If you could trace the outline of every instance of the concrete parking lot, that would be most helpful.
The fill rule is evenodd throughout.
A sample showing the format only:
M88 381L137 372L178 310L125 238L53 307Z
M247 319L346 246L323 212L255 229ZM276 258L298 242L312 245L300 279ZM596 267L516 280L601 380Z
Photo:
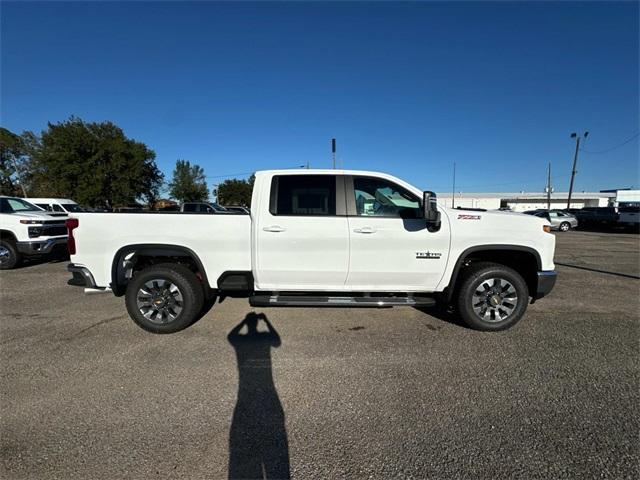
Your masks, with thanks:
M375 310L303 309L269 309L252 311L245 300L227 299L194 326L178 334L161 336L145 333L128 319L122 299L107 295L84 295L80 289L67 286L66 262L38 264L0 273L0 366L2 479L66 478L224 478L228 476L318 478L535 478L634 477L639 476L640 334L640 249L638 236L613 233L571 232L557 235L559 281L551 296L530 306L526 318L511 331L491 334L470 331L444 316L407 308ZM257 320L262 333L249 340L237 336L234 327ZM273 329L269 332L259 314L264 314Z

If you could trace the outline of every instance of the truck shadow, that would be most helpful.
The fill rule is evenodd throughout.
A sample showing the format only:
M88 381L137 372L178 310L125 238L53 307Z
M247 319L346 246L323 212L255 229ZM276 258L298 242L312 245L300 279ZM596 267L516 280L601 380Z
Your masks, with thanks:
M271 356L271 349L281 346L280 337L265 315L251 312L228 335L228 340L235 350L237 361L239 383L237 400L232 419L229 437L229 454L228 477L232 479L242 478L279 479L290 479L288 439L285 424L285 415L273 379ZM258 331L258 325L262 320L268 331Z
M464 323L459 316L452 310L443 305L437 305L430 307L413 307L417 310L429 316L433 317L437 319L457 326L466 329L470 329Z
M70 257L66 251L60 251L58 252L53 252L49 254L41 256L28 257L23 259L14 269L15 270L32 267L39 265L50 263L57 263L68 262Z

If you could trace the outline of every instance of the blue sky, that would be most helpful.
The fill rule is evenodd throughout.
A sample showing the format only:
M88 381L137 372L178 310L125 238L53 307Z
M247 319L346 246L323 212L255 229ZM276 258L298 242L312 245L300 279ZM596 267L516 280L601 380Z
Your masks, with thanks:
M222 181L219 176L261 169L291 167L310 162L312 167L331 167L330 138L338 138L338 162L346 168L388 171L426 189L450 191L453 161L457 163L457 191L541 191L545 185L547 162L552 161L555 191L567 191L574 146L570 132L590 130L585 149L602 152L639 133L638 2L530 3L232 3L114 2L66 3L2 2L1 125L13 131L42 130L46 125L75 115L89 121L112 120L128 134L156 151L158 164L168 177L178 157L203 165L211 183ZM603 154L580 153L576 184L579 191L640 185L638 137L623 146Z

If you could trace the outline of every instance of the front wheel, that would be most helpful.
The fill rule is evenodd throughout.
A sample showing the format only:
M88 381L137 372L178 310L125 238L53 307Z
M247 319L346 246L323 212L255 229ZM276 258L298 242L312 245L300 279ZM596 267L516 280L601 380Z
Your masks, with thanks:
M559 226L559 230L563 232L566 232L570 230L571 228L571 226L569 222L562 222Z
M153 333L173 333L184 329L191 325L202 312L204 301L203 289L194 273L186 267L179 264L166 263L150 266L135 274L127 286L125 301L130 317L143 329Z
M21 260L21 256L17 249L15 244L10 240L4 239L0 239L0 270L6 270L11 269L15 267L19 264Z
M523 316L527 307L529 294L527 285L521 275L514 270L503 265L487 262L481 262L471 266L465 276L459 291L458 302L458 310L465 324L474 329L484 331L496 331L508 329L517 323Z

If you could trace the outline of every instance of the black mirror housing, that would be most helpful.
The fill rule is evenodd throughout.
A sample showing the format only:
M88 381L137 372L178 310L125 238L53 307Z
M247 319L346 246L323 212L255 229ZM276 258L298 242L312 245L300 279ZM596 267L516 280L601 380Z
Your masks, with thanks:
M430 231L435 231L439 230L441 221L441 215L437 207L437 198L435 193L431 191L423 191L423 212L424 218Z

